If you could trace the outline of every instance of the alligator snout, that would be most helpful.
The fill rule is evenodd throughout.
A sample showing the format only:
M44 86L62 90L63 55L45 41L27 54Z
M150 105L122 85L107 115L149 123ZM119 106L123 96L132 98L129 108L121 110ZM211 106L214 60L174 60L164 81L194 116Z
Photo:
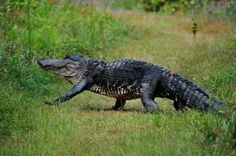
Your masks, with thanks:
M43 68L50 68L48 67L57 68L61 68L67 65L68 61L60 59L51 59L39 58L41 59L37 59L39 60L37 61L39 65Z
M45 67L47 63L47 59L43 58L41 58L37 60L37 62L41 67Z

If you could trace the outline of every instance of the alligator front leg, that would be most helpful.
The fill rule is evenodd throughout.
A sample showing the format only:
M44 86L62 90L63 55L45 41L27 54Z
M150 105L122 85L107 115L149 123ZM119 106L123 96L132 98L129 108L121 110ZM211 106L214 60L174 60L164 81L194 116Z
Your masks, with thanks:
M114 110L118 110L123 108L125 104L126 100L116 99L116 103L115 104L112 108Z
M146 72L143 78L143 80L141 84L141 91L140 89L141 95L141 99L144 106L148 112L155 112L159 110L160 109L159 107L154 100L156 94L157 88L158 83L161 77L161 72L158 70L150 70Z
M90 87L93 83L93 79L92 78L88 78L86 79L81 80L77 85L76 85L66 93L62 96L61 96L52 102L45 102L45 104L52 105L56 105L66 101L69 100L76 95L77 95L84 91L85 90L89 89Z

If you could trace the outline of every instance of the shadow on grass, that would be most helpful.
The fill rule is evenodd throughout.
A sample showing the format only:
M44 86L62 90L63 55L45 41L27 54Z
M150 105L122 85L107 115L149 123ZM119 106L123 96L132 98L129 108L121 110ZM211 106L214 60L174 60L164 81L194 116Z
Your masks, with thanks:
M121 110L115 110L111 108L99 107L87 106L89 107L84 107L80 108L81 111L85 111L100 112L136 112L143 113L146 112L142 109L136 108L125 108Z

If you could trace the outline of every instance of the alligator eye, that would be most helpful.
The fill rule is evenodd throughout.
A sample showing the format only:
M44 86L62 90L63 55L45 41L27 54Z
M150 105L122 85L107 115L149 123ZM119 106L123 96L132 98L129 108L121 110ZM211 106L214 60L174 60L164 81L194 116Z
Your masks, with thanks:
M69 59L75 61L79 61L82 57L79 55L68 55L64 58L67 59Z
M70 54L65 54L67 55L63 58L65 59L69 59L70 58Z

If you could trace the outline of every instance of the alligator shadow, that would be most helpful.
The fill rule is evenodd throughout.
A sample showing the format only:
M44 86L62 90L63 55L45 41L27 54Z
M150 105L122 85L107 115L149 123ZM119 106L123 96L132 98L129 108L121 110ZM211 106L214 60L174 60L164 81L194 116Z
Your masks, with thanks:
M85 111L100 112L110 112L108 111L113 112L118 112L116 111L125 112L137 112L144 113L145 111L141 109L135 108L125 108L121 110L114 110L111 108L94 107L90 106L92 107L86 107L80 108L81 111Z

